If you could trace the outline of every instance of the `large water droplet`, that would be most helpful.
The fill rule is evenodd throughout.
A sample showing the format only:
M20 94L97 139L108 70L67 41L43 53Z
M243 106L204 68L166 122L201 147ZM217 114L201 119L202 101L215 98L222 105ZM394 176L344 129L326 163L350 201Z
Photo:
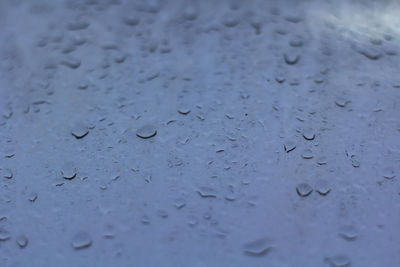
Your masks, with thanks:
M136 131L136 135L141 138L146 139L153 137L157 134L157 129L152 125L144 125L144 126L140 128Z

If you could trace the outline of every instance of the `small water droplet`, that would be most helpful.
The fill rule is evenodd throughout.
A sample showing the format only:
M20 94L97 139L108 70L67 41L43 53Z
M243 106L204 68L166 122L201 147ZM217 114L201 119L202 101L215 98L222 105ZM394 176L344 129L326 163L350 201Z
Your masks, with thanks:
M296 148L296 144L292 141L287 141L284 145L284 150L288 153L292 151Z
M73 128L72 127L71 133L76 139L80 139L86 136L89 132L88 128L85 124L81 123L76 123Z
M77 233L76 233L73 238L72 241L72 247L77 250L90 247L92 244L92 239L90 235L87 232L81 231Z
M81 61L78 59L71 57L67 57L61 60L61 64L68 67L72 69L76 69L81 65Z
M27 237L24 235L19 235L18 237L17 235L16 242L20 248L24 248L28 245L29 241Z
M186 115L190 113L192 111L187 107L179 107L178 109L178 113L183 114L181 115Z
M390 180L395 178L396 176L394 171L391 167L387 167L387 169L386 167L383 174L383 178Z
M313 153L311 149L304 149L301 155L303 157L301 158L308 159L312 159L313 157Z
M298 195L302 197L306 197L310 195L311 194L313 190L312 188L309 184L305 183L301 183L296 186L296 191Z
M349 103L351 102L343 97L337 97L335 101L335 104L338 106L343 108L344 107Z
M325 196L331 191L331 189L328 182L325 180L320 179L319 181L318 179L315 185L315 189L320 195Z
M244 251L245 255L250 256L257 257L261 257L267 255L273 247L272 244L271 240L268 238L261 238L248 243L244 245Z
M300 55L292 53L285 53L284 56L284 61L289 65L293 65L297 64L300 59Z
M325 263L326 262L332 267L346 267L350 266L351 262L349 257L345 255L335 255L337 256L330 257L325 259Z
M77 174L77 171L72 162L65 162L61 169L61 174L64 179L71 180L75 178Z
M358 237L358 233L355 227L350 225L346 226L344 226L340 228L340 231L339 236L348 241L354 241Z
M32 192L29 194L29 198L28 198L30 202L35 202L37 200L38 196L36 192Z
M4 170L4 177L8 179L12 179L13 177L13 173L11 169L8 168Z
M136 131L136 135L139 137L143 139L147 139L153 137L157 134L157 131L155 127L151 125L144 125L144 126L140 128Z
M216 197L216 193L214 189L209 187L203 186L201 187L200 187L197 191L199 195L203 198L214 198Z
M10 231L5 230L4 228L0 227L0 241L6 241L10 239L11 237L11 236L9 232Z
M305 139L309 141L314 140L315 136L314 130L310 128L306 128L308 129L304 129L302 134Z

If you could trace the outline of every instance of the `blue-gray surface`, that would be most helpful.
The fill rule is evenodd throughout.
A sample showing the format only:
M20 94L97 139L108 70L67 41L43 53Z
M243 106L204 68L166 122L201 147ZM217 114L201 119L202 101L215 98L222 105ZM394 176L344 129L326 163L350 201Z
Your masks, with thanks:
M0 8L0 266L347 266L400 267L400 81L399 74L400 6L397 1L213 1L209 0L187 1L70 0L56 1L1 0Z

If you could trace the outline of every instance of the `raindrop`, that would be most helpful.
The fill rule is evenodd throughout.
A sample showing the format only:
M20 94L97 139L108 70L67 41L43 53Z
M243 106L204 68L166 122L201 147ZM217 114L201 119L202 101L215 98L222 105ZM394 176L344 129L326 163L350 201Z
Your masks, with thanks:
M363 48L358 50L358 52L362 55L363 55L367 58L371 60L378 60L382 55L383 54L376 49L372 48Z
M337 256L330 257L325 259L325 263L326 262L332 267L346 267L350 266L351 262L349 257L345 255L335 255Z
M0 241L6 241L11 238L11 236L9 232L10 231L5 230L5 229L0 227Z
M311 159L313 158L313 154L311 149L304 149L301 155L303 157L301 158L307 159Z
M267 255L273 247L270 239L266 238L262 238L248 243L244 245L244 251L245 255L250 256L257 257L261 257Z
M308 128L302 131L304 132L302 134L305 139L309 141L314 140L315 136L314 130L310 128Z
M163 210L159 210L158 213L158 215L162 218L167 218L168 216L168 215L167 211Z
M18 237L17 235L16 241L17 245L21 248L25 248L28 244L29 240L28 239L25 235L19 235Z
M75 178L77 174L77 171L73 164L74 163L68 162L66 163L65 163L61 169L61 173L63 178L69 180L71 180Z
M38 196L36 192L32 192L29 194L29 198L28 198L30 202L35 202L37 200Z
M320 165L326 165L327 163L327 157L325 156L320 156L317 160L317 164Z
M292 141L289 141L285 143L284 146L284 150L288 153L292 151L296 148L296 144Z
M12 179L13 178L13 174L12 170L7 168L8 169L5 169L4 177L8 179Z
M309 184L305 183L301 183L296 186L296 191L298 195L302 197L306 197L310 195L311 194L313 190L312 188Z
M344 226L340 228L340 231L339 236L348 241L353 241L358 237L358 233L355 227L350 225L348 226Z
M338 106L343 108L344 107L349 103L351 102L343 97L338 97L337 99L336 97L335 104Z
M87 232L81 231L74 235L74 236L72 240L72 247L77 250L90 247L92 245L92 241L91 237Z
M203 198L214 198L216 197L216 193L214 189L213 189L209 187L203 186L201 187L200 187L197 191L199 195Z
M81 65L81 61L78 59L72 57L68 57L66 58L62 60L61 59L61 64L66 66L72 69L76 69Z
M289 54L285 53L284 55L284 59L286 63L286 64L290 65L294 65L297 64L300 59L300 55L295 54L291 53Z
M394 170L391 168L389 167L385 169L383 174L383 178L390 180L395 178L396 176Z
M190 113L192 111L187 107L181 107L179 108L178 109L178 113L183 114L181 115L186 115Z
M325 196L331 191L331 189L327 181L323 180L318 180L315 185L315 189L320 195Z
M76 123L74 127L72 128L71 133L76 139L80 139L86 136L89 132L88 127L82 123Z
M150 218L148 216L144 215L142 218L141 223L146 225L150 224Z
M303 42L302 38L296 36L295 38L294 38L289 41L289 45L293 47L299 47L303 46Z
M281 76L276 76L275 79L278 83L282 83L286 81L285 77Z
M186 204L186 202L182 199L176 199L175 202L174 206L178 209L182 209Z
M355 155L352 155L351 157L352 165L355 169L356 168L360 167L360 163L359 162L356 158Z
M157 134L157 131L155 127L151 125L145 125L137 130L136 133L137 136L143 139L147 139L153 137Z

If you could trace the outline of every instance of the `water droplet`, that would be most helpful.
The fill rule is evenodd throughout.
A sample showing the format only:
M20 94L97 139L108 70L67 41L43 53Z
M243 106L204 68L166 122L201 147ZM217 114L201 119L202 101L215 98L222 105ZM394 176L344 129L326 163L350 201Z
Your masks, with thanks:
M363 55L367 58L371 60L377 60L382 57L382 53L376 49L374 48L362 48L357 51L362 55Z
M383 174L383 178L390 180L395 178L396 176L394 171L391 167L387 167L387 169L386 167Z
M331 191L331 189L328 182L324 180L320 179L319 181L318 179L315 185L315 189L320 195L325 196Z
M289 45L293 47L302 47L303 45L303 39L301 37L297 36L293 38L289 41Z
M317 164L320 165L326 165L327 163L327 157L325 156L320 156L317 160Z
M72 247L77 250L90 247L92 245L92 241L91 237L87 232L81 231L77 233L76 233L73 238L72 241Z
M346 267L350 266L351 262L349 257L345 255L335 255L337 256L330 257L325 259L325 263L326 262L332 267Z
M298 195L302 197L306 197L310 195L311 194L313 190L312 188L309 184L305 183L301 183L296 186L296 191Z
M297 64L300 59L300 55L292 53L285 53L284 56L284 61L289 65L293 65Z
M144 126L140 128L136 131L136 135L139 137L143 139L147 139L153 137L157 134L157 131L155 127L151 125L144 125Z
M8 168L4 170L4 177L8 179L12 179L13 177L13 173L11 169Z
M348 226L344 226L340 228L340 231L339 236L348 241L354 241L358 237L358 233L355 227L350 225Z
M29 194L29 198L28 198L30 202L35 202L37 200L38 196L36 192L32 192Z
M284 145L284 150L288 153L292 151L296 148L296 144L292 141L287 141Z
M77 174L77 171L72 162L65 162L61 169L61 174L64 179L71 180L75 178Z
M245 255L250 256L257 257L261 257L267 255L273 247L272 244L271 240L268 238L262 238L248 243L244 245L244 251Z
M10 239L11 237L11 236L9 232L10 231L5 230L4 228L0 227L0 241L6 241Z
M150 218L146 215L145 214L142 218L141 223L146 225L150 224Z
M61 60L61 64L66 66L72 69L76 69L81 65L81 61L78 59L72 57L68 57Z
M343 97L337 97L335 101L335 104L338 106L343 108L344 107L349 103L351 102Z
M76 139L80 139L86 136L89 132L88 127L82 123L76 123L73 128L72 127L71 133Z
M309 141L314 140L315 136L314 130L310 128L306 128L308 129L304 129L302 134L305 139Z
M355 155L352 155L351 158L352 165L355 169L356 168L360 167L360 164L358 160L357 160Z
M313 158L313 154L311 149L304 149L301 155L303 157L301 158L307 159L311 159Z
M159 209L158 214L161 218L167 218L168 216L168 212L164 210L160 210Z
M190 113L192 111L187 107L179 107L178 109L178 113L183 114L181 115L186 115Z
M16 242L20 248L25 248L28 244L29 240L28 239L25 235L19 235L18 237L17 235Z
M203 186L201 187L200 187L197 191L199 195L203 198L214 198L216 197L216 193L214 189L209 187Z

